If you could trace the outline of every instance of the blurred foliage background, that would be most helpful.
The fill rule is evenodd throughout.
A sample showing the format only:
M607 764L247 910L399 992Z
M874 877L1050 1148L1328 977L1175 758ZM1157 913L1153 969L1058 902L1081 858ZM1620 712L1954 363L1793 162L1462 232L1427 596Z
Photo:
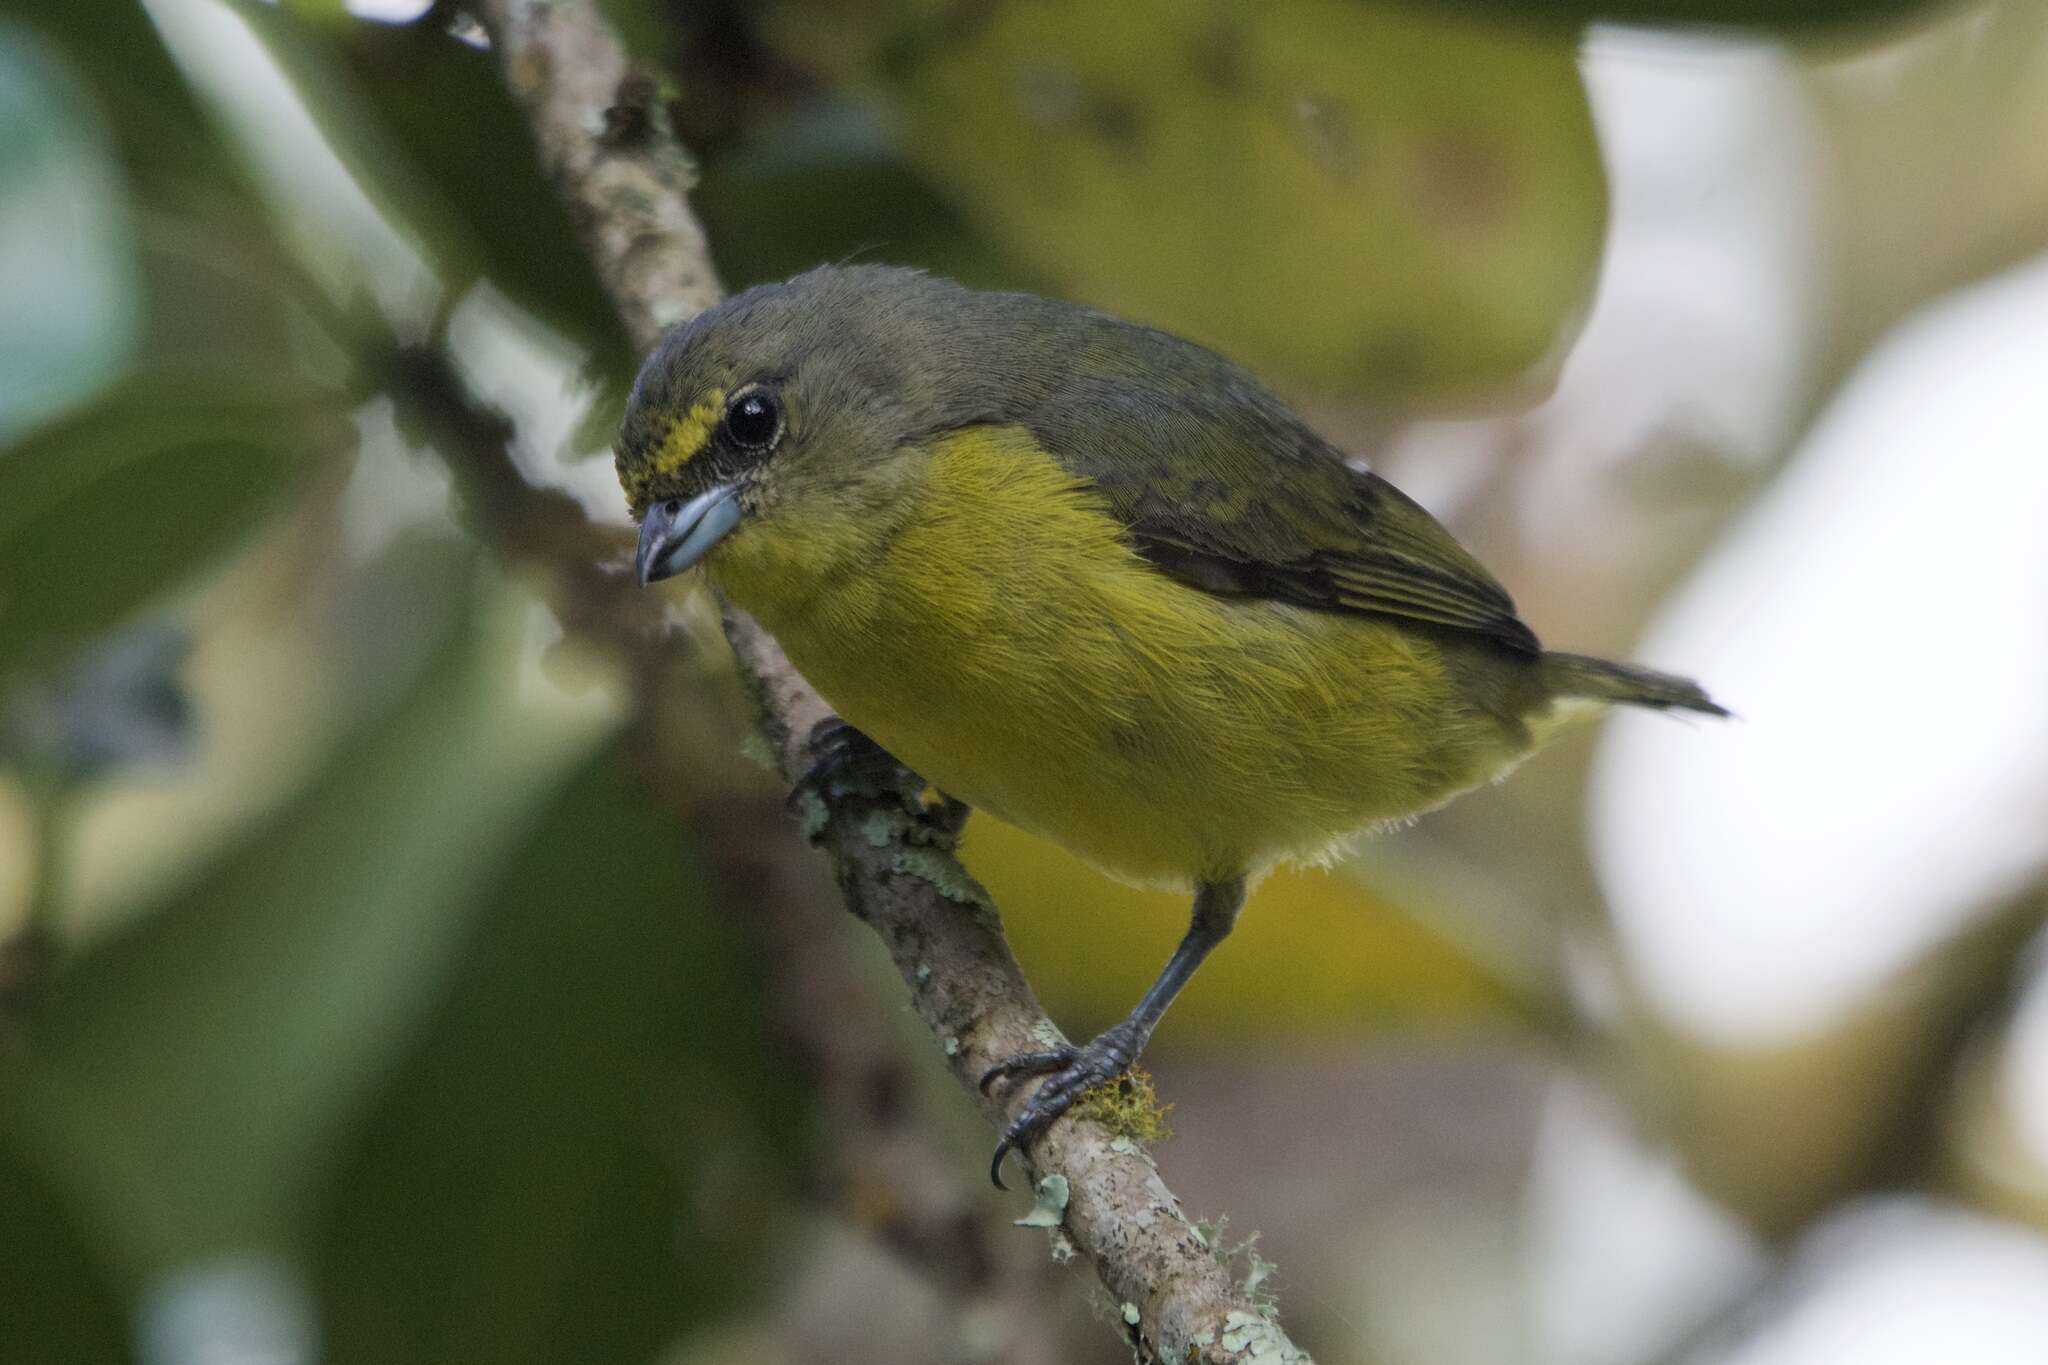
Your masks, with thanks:
M2048 1334L2048 998L2036 942L2048 841L2048 9L2030 0L1123 0L603 0L702 166L698 205L729 287L852 256L1077 297L1188 333L1248 362L1446 520L1501 574L1548 642L1698 673L1745 718L1731 728L1622 717L1330 871L1276 876L1149 1054L1179 1132L1163 1154L1176 1190L1272 1257L1291 1330L1327 1364L2037 1361ZM615 571L629 532L605 451L634 361L468 15L419 0L0 0L0 1361L41 1363L1117 1360L1117 1341L992 1191L975 1206L1057 1311L1011 1316L900 1261L834 1181L816 1064L790 1048L758 887L725 885L673 812L733 781L737 709L683 717L629 678L637 641L675 632L679 671L716 688L727 668L702 605L681 589L654 614ZM1113 887L1046 846L977 818L966 848L1054 1016L1082 1036L1120 1016L1181 932L1179 902ZM937 1143L972 1177L987 1143L906 1021L890 1018ZM647 751L694 727L718 739L702 773L650 777ZM844 954L891 1001L885 963L849 924ZM507 512L512 475L546 492L547 525Z

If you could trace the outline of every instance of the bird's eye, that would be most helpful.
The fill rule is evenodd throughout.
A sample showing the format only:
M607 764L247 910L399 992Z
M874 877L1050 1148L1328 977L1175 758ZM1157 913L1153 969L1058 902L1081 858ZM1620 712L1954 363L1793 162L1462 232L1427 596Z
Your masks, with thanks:
M764 449L773 443L779 435L782 421L780 407L773 394L765 389L755 388L740 392L727 406L724 425L733 442L743 448L753 450Z

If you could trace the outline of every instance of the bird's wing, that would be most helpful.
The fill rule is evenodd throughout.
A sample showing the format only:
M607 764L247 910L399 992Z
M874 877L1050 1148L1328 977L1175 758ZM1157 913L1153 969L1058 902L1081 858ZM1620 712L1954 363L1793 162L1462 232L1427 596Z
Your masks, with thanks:
M1099 488L1142 555L1178 580L1217 594L1264 597L1316 608L1381 615L1482 634L1522 652L1541 648L1505 590L1429 513L1381 477L1347 466L1332 448L1255 383L1234 370L1209 376L1221 386L1174 394L1112 381L1057 395L1026 423L1055 459Z

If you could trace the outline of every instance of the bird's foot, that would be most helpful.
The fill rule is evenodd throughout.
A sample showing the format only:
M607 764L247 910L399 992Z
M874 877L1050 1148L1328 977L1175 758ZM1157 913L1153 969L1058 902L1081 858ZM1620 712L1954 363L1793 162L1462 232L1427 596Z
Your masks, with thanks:
M898 807L916 823L916 842L945 842L957 833L967 811L960 803L944 797L935 807L924 800L927 783L872 739L840 717L832 716L816 724L805 744L810 763L791 791L788 803L791 811L804 821L814 837L824 812L851 802L868 802Z
M804 745L810 763L791 791L791 806L801 803L806 795L814 796L829 806L853 799L881 800L893 799L914 810L923 784L875 741L839 717L833 715L817 723Z
M1069 1045L1010 1057L989 1068L978 1081L984 1094L997 1082L1014 1077L1041 1075L1048 1077L1006 1128L992 1158L991 1179L999 1189L1006 1188L1001 1177L1002 1162L1011 1151L1023 1152L1089 1090L1116 1079L1130 1068L1145 1041L1128 1020L1108 1030L1081 1047Z

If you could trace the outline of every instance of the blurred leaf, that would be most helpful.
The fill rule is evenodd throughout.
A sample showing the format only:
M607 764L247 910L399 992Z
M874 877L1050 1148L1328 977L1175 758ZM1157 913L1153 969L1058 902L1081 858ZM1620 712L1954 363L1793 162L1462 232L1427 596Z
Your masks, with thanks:
M0 557L11 569L0 591L0 674L38 648L48 651L106 627L177 583L247 534L290 481L315 438L313 420L319 411L306 390L213 374L159 374L137 377L0 453Z
M627 755L607 753L561 791L505 873L449 990L396 1083L382 1098L330 1197L321 1271L331 1359L341 1365L489 1361L496 1365L648 1361L683 1327L732 1306L762 1232L772 1154L805 1125L798 1097L765 1055L748 955L730 920L703 894L702 871L677 843L673 826L627 779Z
M2023 982L2013 1009L1975 1037L1961 1058L1942 1124L1938 1192L2048 1233L2048 1091L2048 975L2043 975L2042 941L2038 936L2018 963ZM2048 884L2036 896L2048 905Z
M112 125L128 174L154 190L189 194L193 175L223 170L228 163L204 113L161 40L145 8L138 0L116 0L112 3L81 3L77 0L8 0L9 9L63 48L67 57L87 71Z
M306 332L292 334L290 302L310 297L302 269L278 241L275 219L249 180L234 139L226 136L196 96L142 5L132 0L93 4L62 0L16 0L33 27L52 39L88 81L119 153L140 267L142 334L135 348L138 364L194 369L217 361L271 371L286 358L304 364ZM329 335L330 347L346 339Z
M1299 869L1278 871L1256 890L1237 929L1176 1003L1162 1040L1172 1045L1232 1043L1252 1038L1348 1037L1386 1021L1486 1021L1502 1025L1542 1010L1418 919L1341 874ZM1189 898L1176 893L1137 890L1112 881L1059 848L980 814L968 826L963 859L1002 909L1006 933L1051 1012L1071 1034L1090 1034L1120 1019L1147 989L1188 924Z
M508 696L524 599L501 599L482 631L462 632L390 720L343 750L304 795L207 869L49 981L26 1030L25 1062L5 1094L4 1122L138 1284L155 1272L253 1248L287 1251L349 1125L437 992L487 887L549 788L595 739L588 724L547 723Z
M311 115L356 178L386 211L429 240L438 267L453 294L485 274L507 295L590 352L592 372L615 388L628 384L638 360L554 189L543 173L523 115L506 91L494 54L457 39L429 20L402 25L366 21L316 27L259 0L226 0L250 24L292 80Z
M1606 225L1604 179L1573 40L1339 0L1288 0L1248 12L1228 1L1129 0L1116 6L1059 0L976 9L933 25L889 60L885 90L901 117L908 152L989 236L1023 264L1083 299L1215 345L1258 370L1314 388L1390 399L1436 399L1497 389L1559 354L1591 291Z
M119 1365L132 1359L125 1343L125 1316L83 1228L0 1137L0 1263L0 1360L58 1365Z
M1903 42L1848 61L1828 54L1809 64L1807 87L1830 154L1828 176L1836 277L1833 358L1842 369L1854 363L1887 330L1940 293L2030 258L2048 246L2048 159L2039 152L2048 135L2048 7L2035 0L2005 0L1958 10Z
M402 702L451 645L470 630L479 547L469 539L416 528L403 533L373 560L347 568L332 599L323 652L363 664L338 702L349 725L372 721Z
M1682 1153L1688 1174L1701 1189L1769 1235L1786 1235L1830 1205L1862 1192L1916 1184L1942 1175L1942 1143L1966 1064L1989 1019L2001 1016L2011 1001L2015 957L2048 916L2048 896L2037 890L2003 906L1947 941L1823 1031L1771 1047L1718 1047L1645 1018L1620 1038L1637 1096Z
M1484 15L1504 20L1569 23L1607 22L1655 26L1749 26L1793 31L1838 30L1873 25L1956 6L1956 0L1434 0L1434 6L1450 12Z
M131 345L136 364L192 370L217 362L270 372L296 353L287 326L287 300L303 288L297 266L277 241L275 220L254 190L234 150L194 92L139 0L84 4L73 0L11 0L30 26L58 44L64 57L87 79L118 153L139 261L141 335ZM112 230L118 220L110 214L100 230Z
M692 201L703 220L723 277L733 289L783 278L826 261L843 261L872 253L895 263L920 266L976 286L1029 287L1030 281L1008 267L888 140L878 109L868 103L829 98L809 106L707 166Z
M17 23L0 17L0 316L8 320L0 335L0 442L106 384L119 373L135 343L138 326L138 268L129 212L109 141L92 101L62 56Z
M617 31L628 49L636 58L645 61L657 61L666 55L671 28L663 7L658 0L596 0L599 9Z
M276 1256L240 1254L186 1267L152 1281L136 1312L137 1351L148 1365L213 1365L217 1362L272 1362L289 1365L314 1361L314 1310L301 1279L292 1266Z
M353 22L346 0L271 0L282 9L301 19L315 23L340 25ZM423 12L430 0L420 0L420 8Z
M2040 1148L2038 1111L2028 1112L2029 1097L2014 1095L2021 1065L2039 1066L2039 1055L2015 1055L2008 1039L2000 1046L1981 1046L1966 1061L1944 1135L1943 1163L1935 1186L1940 1193L1979 1208L2048 1232L2048 1155Z

